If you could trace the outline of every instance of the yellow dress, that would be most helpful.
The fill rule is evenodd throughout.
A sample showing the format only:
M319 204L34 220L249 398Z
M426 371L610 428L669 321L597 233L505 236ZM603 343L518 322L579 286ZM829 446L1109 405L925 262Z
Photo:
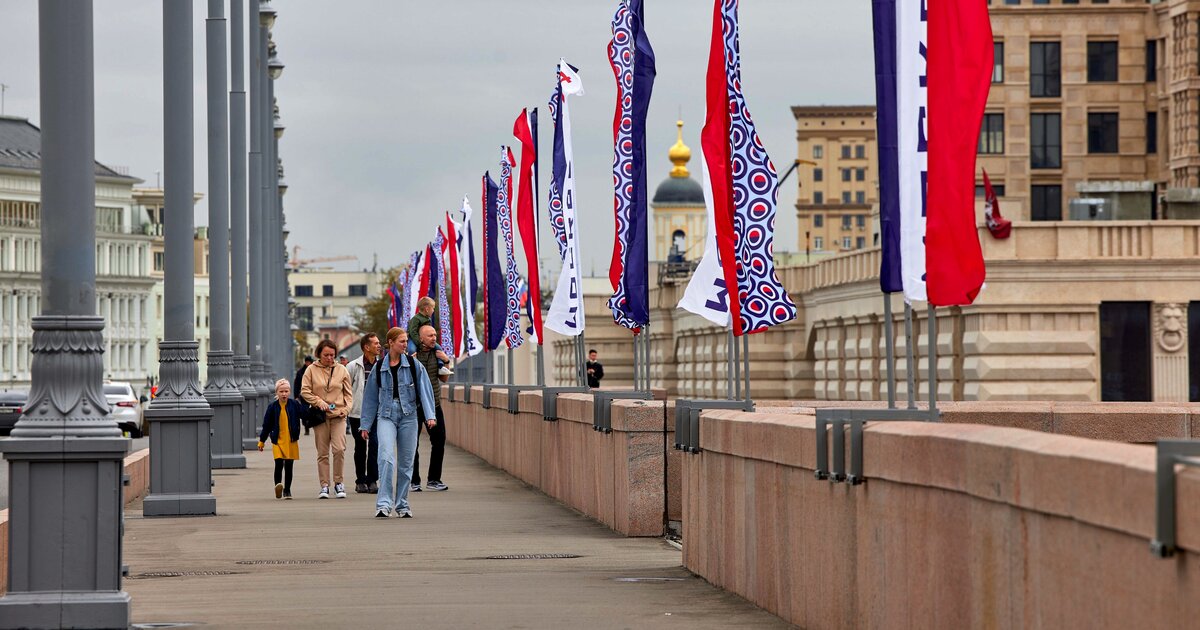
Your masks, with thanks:
M291 439L287 414L285 406L280 409L278 440L274 443L272 448L274 459L279 459L298 460L300 456L299 449L299 442Z

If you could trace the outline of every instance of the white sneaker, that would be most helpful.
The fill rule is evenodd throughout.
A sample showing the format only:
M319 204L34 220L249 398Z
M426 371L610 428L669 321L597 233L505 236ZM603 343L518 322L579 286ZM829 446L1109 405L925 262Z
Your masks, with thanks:
M346 494L344 484L338 482L335 486L335 494L337 498L342 499L346 498Z
M330 499L329 490L329 486L322 486L321 490L318 496L318 499Z
M399 518L413 518L413 514L409 508L405 508L397 511Z
M377 508L375 516L377 518L388 518L391 512L390 508Z

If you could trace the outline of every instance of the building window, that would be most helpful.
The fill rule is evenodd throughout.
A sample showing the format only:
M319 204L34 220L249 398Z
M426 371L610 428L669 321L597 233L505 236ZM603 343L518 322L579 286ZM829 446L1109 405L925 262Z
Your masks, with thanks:
M1004 154L1004 113L986 113L983 118L977 152L981 154Z
M1060 42L1032 42L1030 46L1031 68L1031 79L1030 88L1032 97L1060 97L1061 91Z
M824 204L824 196L822 191L815 191L813 194L813 198L814 204Z
M865 145L855 145L855 159L865 159Z
M813 227L818 228L823 227L824 222L824 218L822 214L813 214Z
M1117 41L1091 41L1087 45L1088 82L1114 82L1118 80L1118 52Z
M296 307L295 311L296 315L297 325L301 330L309 331L313 330L313 308L309 306L310 307Z
M823 145L813 145L812 152L812 157L815 159L823 159Z
M294 289L294 293L296 297L313 297L313 285L297 285Z
M865 191L855 191L855 204L865 204Z
M367 285L363 284L364 285L349 285L349 296L354 297L367 297Z
M856 168L855 171L855 179L860 182L865 181L865 174L866 168Z
M819 168L815 168L813 171L813 182L823 182L823 169Z
M1150 40L1146 42L1145 53L1145 77L1146 82L1157 82L1157 40Z
M847 250L851 249L851 237L847 236L842 238L842 249Z
M1102 302L1099 309L1100 323L1101 395L1102 401L1151 401L1151 353L1150 302Z
M998 198L1005 196L1005 184L997 184L993 183L992 188ZM977 184L975 187L975 198L986 198L986 187L982 184Z
M153 269L160 272L164 271L165 265L165 252L154 252L153 257Z
M1061 201L1062 189L1061 185L1033 185L1031 189L1031 220L1036 221L1059 221L1062 217L1062 205Z
M843 215L841 218L841 226L843 230L847 230L851 229L852 225L853 217L850 215Z
M843 168L841 171L841 180L844 182L849 182L852 180L851 173L851 169L847 168Z
M860 214L855 216L856 226L861 229L865 228L867 215Z
M330 297L334 296L334 289L333 285L323 285L322 290L322 297Z
M993 46L994 52L992 83L997 84L1004 82L1004 42L994 42Z
M1088 153L1118 153L1118 113L1088 113Z
M1146 125L1146 154L1153 154L1157 153L1157 137L1158 133L1157 126L1157 112L1147 112Z
M1061 168L1061 114L1055 113L1033 113L1031 117L1031 168L1044 169Z
M851 145L843 145L841 148L841 156L843 159L847 159L851 158Z
M855 238L855 249L863 249L865 246L865 237L860 236Z
M842 191L842 203L847 204L851 203L851 191Z
M813 246L816 251L822 251L824 248L824 242L822 236L818 236L813 238Z

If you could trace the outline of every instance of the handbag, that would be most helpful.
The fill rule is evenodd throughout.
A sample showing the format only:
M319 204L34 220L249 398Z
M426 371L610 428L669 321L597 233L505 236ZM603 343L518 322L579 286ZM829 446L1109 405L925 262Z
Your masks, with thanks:
M320 425L327 421L326 413L318 407L309 404L305 402L301 415L301 422L304 427L310 429ZM327 392L332 380L332 371L331 369L329 378L327 382L326 390Z

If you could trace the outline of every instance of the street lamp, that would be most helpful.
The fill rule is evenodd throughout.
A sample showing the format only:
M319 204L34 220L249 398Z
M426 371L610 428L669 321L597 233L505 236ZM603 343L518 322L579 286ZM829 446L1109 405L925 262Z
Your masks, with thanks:
M272 80L278 80L282 74L284 67L285 67L279 56L272 51L272 53L268 61L268 71Z
M261 25L269 30L273 29L277 15L277 11L268 5L268 0L263 0L260 6L259 13L259 23Z

